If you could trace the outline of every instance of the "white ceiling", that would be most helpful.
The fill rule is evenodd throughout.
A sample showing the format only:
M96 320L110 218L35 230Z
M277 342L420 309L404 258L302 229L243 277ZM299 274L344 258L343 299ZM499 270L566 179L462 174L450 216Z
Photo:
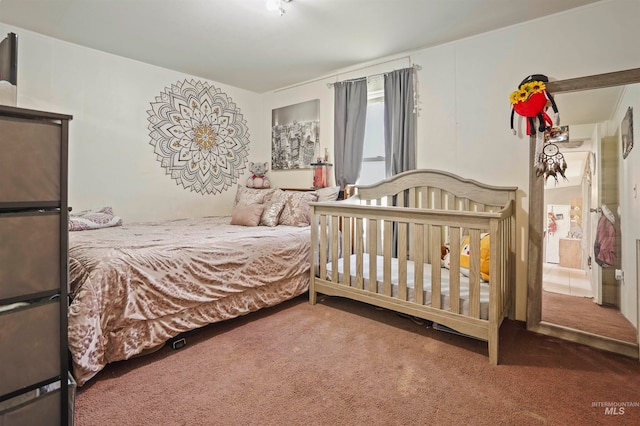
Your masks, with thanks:
M266 11L265 0L0 0L0 22L29 30L69 42L256 92L261 93L311 80L351 66L456 40L592 3L598 0L294 0L284 5L286 12L283 16Z
M624 90L624 86L616 86L612 87L567 93L556 94L554 97L560 114L561 124L576 125L598 123L604 121L613 119L615 111L619 104Z

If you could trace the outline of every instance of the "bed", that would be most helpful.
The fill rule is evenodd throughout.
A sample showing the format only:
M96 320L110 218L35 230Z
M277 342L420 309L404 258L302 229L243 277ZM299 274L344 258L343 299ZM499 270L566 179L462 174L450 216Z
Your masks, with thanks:
M308 202L318 200L317 194L254 190L253 194L260 194L260 198L246 199L236 206L232 216L197 218L121 225L111 217L111 226L95 229L80 221L74 225L88 230L70 233L69 264L70 287L69 328L69 344L73 365L73 373L79 386L86 383L109 363L127 359L157 347L180 333L278 304L307 291L309 282L310 235ZM238 226L236 211L252 211L267 212L274 204L279 210L276 222L262 226ZM89 221L93 223L107 223L106 219ZM258 213L261 225L265 216ZM273 194L268 201L264 194Z
M432 170L411 170L397 175L373 185L355 187L354 195L341 202L320 202L311 204L311 260L309 300L312 305L316 303L318 293L349 298L431 321L445 328L488 342L489 363L498 364L499 328L504 318L513 316L515 240L515 204L516 187L500 187L483 184L442 171Z

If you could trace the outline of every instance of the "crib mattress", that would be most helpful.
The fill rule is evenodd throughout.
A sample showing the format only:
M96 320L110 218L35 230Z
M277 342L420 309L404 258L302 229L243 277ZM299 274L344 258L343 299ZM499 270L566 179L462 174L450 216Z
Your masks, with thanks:
M450 270L441 267L441 305L444 310L449 310L450 302ZM461 314L469 315L469 278L460 273L460 300ZM489 284L485 282L480 282L480 318L489 319ZM426 307L431 305L431 264L424 263L423 268L423 294ZM409 301L415 302L414 282L415 278L415 265L413 261L407 260L407 292ZM392 297L398 297L398 275L399 267L397 258L391 258L391 291ZM384 256L377 256L376 264L377 268L376 278L377 284L377 293L383 293L384 261ZM365 253L363 257L363 273L364 287L368 288L370 279L369 266L369 255ZM355 288L356 254L350 256L351 286ZM344 258L339 258L337 264L339 282L344 282ZM333 267L330 262L327 266L327 279L331 280Z

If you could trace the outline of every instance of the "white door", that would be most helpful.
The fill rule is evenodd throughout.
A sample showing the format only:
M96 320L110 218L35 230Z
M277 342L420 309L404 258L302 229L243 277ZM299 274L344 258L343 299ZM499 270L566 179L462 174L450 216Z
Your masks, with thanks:
M602 201L600 196L601 180L601 171L602 155L601 142L599 132L600 125L596 126L597 131L592 145L593 153L590 159L592 161L591 166L592 175L591 184L590 213L590 226L589 255L591 270L591 286L594 297L594 302L598 304L602 304L602 280L601 269L595 261L594 246L597 226L600 214L598 212Z

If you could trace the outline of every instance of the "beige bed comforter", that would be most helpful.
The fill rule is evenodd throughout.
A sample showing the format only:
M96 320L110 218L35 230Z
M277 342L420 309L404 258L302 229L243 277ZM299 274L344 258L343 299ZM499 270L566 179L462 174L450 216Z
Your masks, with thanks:
M81 386L110 362L126 359L158 345L182 332L272 306L307 291L309 281L310 227L246 227L229 224L230 217L211 217L129 225L119 227L70 233L69 268L70 275L69 342L76 381Z

